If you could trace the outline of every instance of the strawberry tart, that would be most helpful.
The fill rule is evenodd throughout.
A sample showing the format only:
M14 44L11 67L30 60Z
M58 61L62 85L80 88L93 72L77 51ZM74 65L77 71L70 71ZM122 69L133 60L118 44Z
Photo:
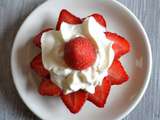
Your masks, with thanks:
M127 40L119 35L115 33L110 32L105 28L107 28L107 24L103 16L96 13L88 16L84 18L80 18L75 16L68 11L63 9L60 13L56 27L56 29L50 28L45 29L33 38L33 42L36 46L40 48L41 52L36 56L35 56L31 62L31 67L42 79L39 86L39 94L43 96L59 96L63 102L70 112L74 113L78 113L87 100L91 102L100 108L104 107L112 85L119 85L127 81L129 78L119 59L119 58L129 52L130 46Z

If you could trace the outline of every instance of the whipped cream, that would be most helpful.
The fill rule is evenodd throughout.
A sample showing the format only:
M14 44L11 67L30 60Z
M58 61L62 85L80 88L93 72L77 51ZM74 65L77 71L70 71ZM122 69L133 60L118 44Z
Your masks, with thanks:
M104 33L106 31L105 27L101 26L94 18L95 17L87 17L82 24L72 25L74 24L69 24L65 22L62 22L60 29L60 31L56 31L54 30L47 32L43 33L41 39L42 57L42 61L45 68L49 71L51 76L51 80L61 88L64 92L66 94L77 91L81 89L86 91L90 93L94 93L95 91L95 87L102 84L103 79L108 73L107 74L108 69L112 63L114 58L114 54L115 54L112 48L112 44L114 44L109 40L107 39ZM78 70L74 70L68 67L65 63L64 58L63 60L64 52L64 47L65 43L76 37L80 37L78 36L84 36L90 39L94 44L97 49L97 55L95 63L91 66L86 69L80 71Z

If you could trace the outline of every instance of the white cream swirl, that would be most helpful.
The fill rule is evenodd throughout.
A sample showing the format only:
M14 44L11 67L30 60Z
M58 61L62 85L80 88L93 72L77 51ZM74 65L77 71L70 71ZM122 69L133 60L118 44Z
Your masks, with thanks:
M42 61L45 68L49 71L51 76L51 80L61 88L64 92L66 94L77 91L81 89L82 89L90 93L94 93L95 92L95 88L97 85L101 85L104 77L107 76L107 71L110 66L112 63L114 58L114 54L115 54L112 48L112 44L114 44L109 40L107 39L104 33L107 30L97 22L94 18L95 17L89 17L81 24L75 25L64 22L61 24L60 31L56 31L54 30L47 32L43 33L41 39L42 57ZM80 36L84 36L89 38L96 45L97 49L97 56L96 60L94 64L88 68L80 71L69 68L65 63L63 57L64 53L63 48L64 50L64 44L70 40L74 38Z

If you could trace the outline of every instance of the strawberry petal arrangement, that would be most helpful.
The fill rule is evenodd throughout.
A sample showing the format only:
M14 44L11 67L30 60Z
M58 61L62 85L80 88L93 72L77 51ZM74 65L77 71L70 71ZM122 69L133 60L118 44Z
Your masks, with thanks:
M119 85L129 80L129 78L119 59L122 56L129 52L130 46L127 40L119 35L115 33L110 32L106 30L107 25L105 20L103 16L96 13L89 16L85 18L80 18L75 16L68 11L63 9L60 13L56 27L56 29L50 28L45 29L33 38L33 43L42 50L37 56L35 56L31 62L31 67L42 79L39 86L39 94L43 96L59 96L70 112L74 113L78 113L87 100L91 102L100 108L104 107L112 85Z

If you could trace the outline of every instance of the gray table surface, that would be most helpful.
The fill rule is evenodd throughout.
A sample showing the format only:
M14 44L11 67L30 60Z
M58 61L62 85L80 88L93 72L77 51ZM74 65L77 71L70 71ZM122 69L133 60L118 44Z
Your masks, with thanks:
M20 98L14 86L10 68L10 58L11 50L14 38L17 31L23 21L26 17L33 9L45 0L0 0L0 120L38 120L38 118L26 107ZM142 100L139 104L124 120L160 120L160 62L159 64L160 58L160 53L157 51L160 51L160 0L118 0L122 3L128 7L139 19L141 21L149 36L153 54L153 68L152 72L151 81L147 90Z

